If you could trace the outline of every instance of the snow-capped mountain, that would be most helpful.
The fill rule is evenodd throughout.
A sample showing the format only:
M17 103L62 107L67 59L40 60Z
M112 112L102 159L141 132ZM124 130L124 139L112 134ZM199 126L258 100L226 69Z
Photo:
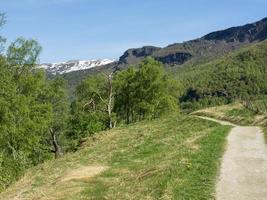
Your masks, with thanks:
M101 66L106 65L112 63L116 61L115 59L99 59L97 60L89 60L85 61L73 60L65 62L57 63L53 63L49 64L49 63L42 64L38 67L44 69L49 73L55 74L59 74L70 73L68 72L83 70Z

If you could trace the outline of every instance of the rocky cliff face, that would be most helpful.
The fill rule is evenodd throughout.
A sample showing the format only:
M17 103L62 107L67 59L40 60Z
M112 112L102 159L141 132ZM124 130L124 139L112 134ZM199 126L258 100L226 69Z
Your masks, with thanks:
M169 54L168 55L160 57L155 57L155 59L163 63L163 64L172 65L180 65L184 63L192 58L192 54L185 52L179 52L175 53Z
M229 43L230 42L238 42L243 43L248 42L261 41L266 39L267 37L267 18L265 18L260 21L242 26L234 27L224 30L211 33L203 37L202 39L207 40L221 40Z
M175 65L175 64L179 65L182 64L191 58L193 56L189 53L185 52L177 52L171 53L161 56L156 56L155 53L161 50L162 50L162 48L150 46L145 46L145 47L134 49L130 49L128 50L120 57L119 62L120 64L125 65L135 64L137 61L141 60L146 57L150 56L153 57L164 64Z
M141 48L131 49L128 50L120 57L119 62L123 64L131 64L135 63L136 59L141 59L150 56L156 51L160 50L162 48L151 46L145 46Z

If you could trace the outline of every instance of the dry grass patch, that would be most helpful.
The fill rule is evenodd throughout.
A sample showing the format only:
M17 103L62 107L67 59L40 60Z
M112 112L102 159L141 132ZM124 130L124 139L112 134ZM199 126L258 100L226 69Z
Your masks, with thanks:
M109 167L101 166L84 166L77 169L72 170L66 173L68 174L64 175L62 179L60 180L63 182L77 180L87 180L99 174L107 169Z

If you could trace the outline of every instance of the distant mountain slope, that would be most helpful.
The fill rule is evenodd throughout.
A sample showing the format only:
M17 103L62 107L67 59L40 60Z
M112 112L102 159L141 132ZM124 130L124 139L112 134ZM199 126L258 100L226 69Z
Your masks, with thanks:
M106 65L102 65L97 67L93 67L85 70L74 71L69 73L60 74L60 76L64 78L67 81L68 85L68 89L71 95L73 93L77 85L83 80L90 75L92 75L100 73L111 73L115 69L118 64L118 62L116 61ZM51 78L55 77L55 75L51 75L50 73L49 78ZM57 74L56 76L58 76Z
M180 99L182 108L190 110L208 106L229 103L238 100L248 100L260 98L266 99L267 95L267 40L266 40L242 48L236 51L212 60L203 64L189 66L181 68L177 68L176 72L171 74L183 85L184 94Z
M145 46L141 48L137 48L129 49L121 56L117 62L113 62L107 65L87 69L64 74L64 78L68 80L69 84L72 89L83 79L90 74L108 71L120 70L136 64L146 57L151 56L164 64L167 68L176 70L187 65L203 64L221 56L245 46L267 39L267 17L257 22L224 30L211 33L204 36L198 39L193 40L181 43L175 43L163 48L151 46Z
M127 50L119 60L119 67L122 68L130 64L134 64L138 62L144 58L144 57L151 56L160 61L164 64L173 66L182 65L190 60L197 61L214 56L223 54L238 48L246 44L259 41L265 40L267 37L267 18L260 20L260 21L242 26L235 27L220 31L213 32L202 37L201 38L185 42L173 44L163 48L147 46L141 48L131 49Z
M193 63L205 61L208 59L213 58L234 50L251 43L265 40L267 37L267 18L260 20L260 21L242 26L238 26L223 30L210 33L200 38L180 43L175 43L163 48L151 46L146 46L139 48L135 48L129 49L120 57L118 62L114 62L115 60L82 61L83 63L74 63L78 61L72 61L64 63L54 64L44 64L43 67L47 69L48 72L55 74L62 74L68 72L83 70L88 72L83 72L81 73L91 73L92 64L95 67L101 66L109 64L106 68L117 69L121 69L136 64L146 57L151 56L161 62L166 66L176 66L180 67L189 62ZM89 65L85 63L89 61Z
M242 26L234 27L224 30L211 33L203 37L202 39L207 40L220 40L228 42L239 42L243 43L246 42L261 41L266 39L267 35L267 18L265 18L261 20L260 21Z
M59 63L45 64L40 65L39 68L43 68L44 69L49 73L56 75L57 74L63 74L75 71L84 70L109 64L115 62L115 59L102 59L98 60L90 60L84 61L74 60L66 62Z

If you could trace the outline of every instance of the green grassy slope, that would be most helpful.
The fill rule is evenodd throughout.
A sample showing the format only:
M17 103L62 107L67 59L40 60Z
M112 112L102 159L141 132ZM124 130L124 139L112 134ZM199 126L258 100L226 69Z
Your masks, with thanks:
M214 193L215 180L218 173L219 161L223 153L226 135L229 131L230 127L221 125L195 117L176 114L163 118L152 121L146 121L128 126L116 128L116 129L98 134L94 138L89 138L81 150L73 154L69 154L55 161L49 161L28 171L23 178L12 186L5 192L0 195L0 200L18 199L22 200L31 199L53 199L70 200L93 199L201 199L213 199Z
M194 112L195 115L211 117L212 118L224 120L232 122L239 125L249 126L253 125L254 126L261 126L265 134L266 143L267 141L267 121L266 100L256 100L250 102L250 107L246 107L242 104L237 102L231 104L220 106L207 108Z
M242 104L238 102L236 102L231 104L220 106L207 108L194 112L195 115L205 116L223 120L229 121L237 124L246 126L247 125L252 125L267 126L267 113L264 109L264 112L257 112L254 110L247 108ZM252 101L252 106L253 104L255 108L257 103L258 104L260 108L262 101L258 100L255 101Z
M205 116L213 118L227 121L240 125L251 125L255 122L257 114L253 111L245 108L241 103L236 102L234 103L215 107L205 108L201 110L194 112L195 115Z

